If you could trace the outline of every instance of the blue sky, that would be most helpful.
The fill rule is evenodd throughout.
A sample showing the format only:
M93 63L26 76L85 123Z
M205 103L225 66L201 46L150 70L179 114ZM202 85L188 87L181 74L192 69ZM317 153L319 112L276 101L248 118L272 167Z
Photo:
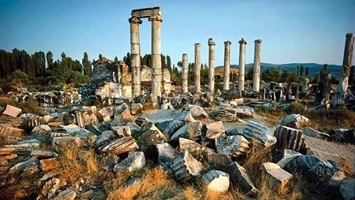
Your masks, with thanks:
M308 62L335 64L342 64L346 33L351 32L355 34L355 0L220 0L184 0L176 1L162 0L158 1L144 0L129 1L100 0L0 0L0 48L10 52L13 48L23 49L31 54L37 51L52 51L55 59L59 59L62 52L71 57L81 61L84 52L88 53L90 59L97 59L99 54L112 59L116 56L120 59L130 51L130 36L128 19L132 9L161 6L163 20L161 29L162 53L166 55L170 55L173 63L180 61L183 53L188 53L190 63L194 60L194 43L201 42L201 63L208 63L208 38L213 38L216 44L216 66L223 65L224 41L231 40L231 64L238 64L239 47L238 42L242 37L247 41L246 52L246 63L252 63L254 55L254 40L262 39L262 51L261 58L262 62L279 64L283 63ZM148 54L151 50L151 24L144 18L140 28L141 54Z

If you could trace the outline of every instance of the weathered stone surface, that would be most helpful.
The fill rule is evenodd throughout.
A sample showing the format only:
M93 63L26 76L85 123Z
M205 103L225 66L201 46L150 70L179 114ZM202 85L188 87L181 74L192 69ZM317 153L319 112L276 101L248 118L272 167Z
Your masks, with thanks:
M76 196L76 192L73 189L69 188L65 190L58 193L58 196L57 194L56 198L61 199L70 200L74 200Z
M208 190L220 192L224 192L228 191L230 185L229 176L228 174L222 171L218 170L210 170L202 176L202 179Z
M143 168L146 164L145 156L143 152L129 152L128 157L114 166L114 171L117 173L119 169L126 169L130 172L134 171L135 170Z
M318 131L310 127L306 126L307 127L304 127L301 129L303 133L304 134L311 137L317 137L315 138L325 139L330 138L330 135L326 133Z
M7 115L13 117L17 117L22 111L22 109L9 105L6 105L6 108L4 112L3 111L3 115Z
M285 126L279 125L278 124L274 133L274 134L277 139L277 148L280 149L291 149L301 153L305 153L306 152L305 145L305 139L303 136L303 131L299 130Z
M330 179L329 178L328 185L331 186L336 187L340 187L340 186L342 182L346 177L345 173L343 172L345 171L336 171Z
M0 156L0 161L4 161L16 159L18 156L17 154L10 154L8 155Z
M307 181L326 182L332 177L335 171L333 166L328 162L320 159L313 155L301 155L297 157L296 157L285 166L285 170L286 170L292 173L298 173L302 175Z
M41 125L34 127L31 132L31 134L46 134L51 132L53 130L47 125Z
M104 121L109 122L111 121L111 118L113 118L113 106L108 106L110 107L105 107L99 110L98 112L99 116L101 116Z
M330 134L330 139L333 141L345 143L355 144L355 129L345 129L337 128L339 129L334 129L330 131L329 136Z
M33 157L42 158L47 158L56 157L59 155L56 153L51 151L39 150L32 150L30 155Z
M105 131L99 136L98 136L93 144L94 147L98 148L110 142L116 138L118 138L118 135L112 130L107 130L109 131Z
M134 115L138 113L143 110L143 105L140 103L132 103L131 109L131 113Z
M270 129L260 124L253 121L249 121L243 131L243 136L250 142L256 142L257 144L261 144L265 146L265 147L269 147L275 144L277 141L276 139L271 132Z
M278 165L274 163L268 162L264 163L262 163L261 168L262 172L272 178L274 185L274 187L279 188L284 188L288 182L293 176L293 175L288 172L284 170Z
M195 141L199 140L201 136L202 130L202 123L199 121L194 121L196 122L192 122L188 124L187 131L187 138Z
M54 197L54 196L56 192L61 186L62 185L60 179L56 178L52 178L51 180L47 181L44 185L42 190L42 194L49 199Z
M230 165L232 161L228 155L216 153L210 153L206 156L207 158L207 159L210 169L225 169Z
M128 122L127 122L126 126L128 126L130 128L131 132L138 131L139 131L141 127L139 125L132 121Z
M139 147L133 137L127 136L126 137L118 138L109 143L102 146L98 148L99 151L103 153L107 153L120 154L129 152L134 151L139 149Z
M240 191L245 195L250 197L254 197L258 195L258 191L253 182L250 175L249 174L244 167L240 166L237 162L233 162L229 165L228 169L228 173L230 177L232 184L235 188L240 188Z
M338 154L332 153L317 149L317 146L313 145L312 146L308 145L307 144L307 140L304 142L306 143L306 147L307 151L306 155L313 155L317 157L322 160L331 160L335 162L339 165L340 165L344 162L344 158Z
M168 126L164 129L163 133L166 134L168 134L170 136L173 134L179 129L186 123L194 122L195 121L190 112L188 111L182 111L180 114L171 121L169 122Z
M284 149L283 157L277 162L277 166L278 165L282 168L283 168L291 161L295 158L301 155L300 153L290 149Z
M203 164L198 161L186 150L185 150L181 152L173 159L173 165L172 163L171 168L173 172L176 179L177 180L181 182L185 182L189 180L194 176L195 176L199 175L204 168Z
M225 131L225 134L228 135L242 135L242 132L239 130L238 130L237 126L232 126L234 127L231 127Z
M138 139L142 145L143 143L145 147L146 147L153 144L159 143L163 143L168 141L168 140L167 136L162 133L152 122L149 122L149 123L145 125L142 127L142 131L145 131L139 137ZM143 148L142 146L141 148Z
M47 159L41 159L40 162L40 168L44 171L48 171L56 168L61 165L60 164L60 163L57 158L49 158Z
M235 110L237 114L238 117L248 117L250 118L251 116L251 119L254 115L254 109L252 107L248 106L238 106L232 109Z
M11 174L15 174L23 172L25 169L27 167L33 163L38 166L38 160L39 159L35 158L32 157L22 162L20 162L14 165L9 169L8 173Z
M230 156L237 157L241 155L245 155L247 151L250 147L249 146L250 143L242 136L240 135L236 135L228 136L224 134L215 139L215 141L216 151L220 154L222 154Z
M186 138L187 134L188 125L187 124L183 126L179 129L171 136L169 141L175 141L182 137L185 138Z
M146 154L147 156L151 156L155 157L155 159L165 170L170 171L170 166L172 165L173 161L173 160L176 156L177 155L174 148L168 143L162 143L160 144L156 144L151 146L147 149Z
M68 136L66 137L54 137L52 140L52 147L56 149L60 149L65 147L69 145L74 145L78 147L84 146L86 142L86 138L82 137L74 137Z
M116 134L120 137L129 136L133 135L131 133L130 127L128 126L117 126L119 127L114 127L114 129L116 132Z
M207 147L205 147L198 143L192 140L187 139L183 138L179 138L179 150L181 151L186 150L191 153L196 153L200 152L202 153L204 152L208 154L214 153L214 150L211 149Z
M117 117L121 118L121 119L126 121L127 119L127 121L133 118L132 117L132 116L129 109L128 105L125 103L122 104L114 107L113 112L115 118Z
M16 135L19 136L23 134L24 132L24 130L19 128L16 128L8 126L4 126L0 125L0 136Z
M310 125L311 123L309 119L299 114L292 114L285 116L281 121L280 125L281 125L297 129L301 129L303 127Z
M355 199L355 188L354 190L355 183L355 179L353 178L351 179L350 179L342 181L341 185L340 186L340 192L342 196L345 200L351 200Z
M237 113L230 104L220 104L219 107L218 105L214 111L216 114L216 115L215 119L218 120L225 122L235 122L237 119Z
M201 107L196 105L189 105L189 111L190 111L193 118L196 119L208 119L209 117L208 113Z
M206 138L210 139L214 139L218 137L224 133L225 132L224 129L223 122L221 121L216 121L218 122L213 122L206 125L207 130L206 133Z

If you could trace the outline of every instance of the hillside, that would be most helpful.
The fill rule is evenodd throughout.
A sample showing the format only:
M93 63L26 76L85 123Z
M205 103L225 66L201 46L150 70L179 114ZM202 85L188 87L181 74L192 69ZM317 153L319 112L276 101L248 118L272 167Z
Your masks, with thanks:
M324 64L310 63L295 63L279 64L265 63L261 63L261 69L262 71L267 69L271 67L281 67L282 70L286 69L292 71L293 71L295 67L303 65L305 67L309 67L310 71L310 77L313 77L317 75L322 67L324 66ZM328 70L330 73L331 74L338 79L340 77L341 69L342 66L338 65L328 64ZM249 68L253 66L253 63L248 63L250 64L246 64L246 72L247 72ZM231 67L232 68L238 69L240 65L232 64ZM223 66L219 66L215 68L218 69L223 69Z

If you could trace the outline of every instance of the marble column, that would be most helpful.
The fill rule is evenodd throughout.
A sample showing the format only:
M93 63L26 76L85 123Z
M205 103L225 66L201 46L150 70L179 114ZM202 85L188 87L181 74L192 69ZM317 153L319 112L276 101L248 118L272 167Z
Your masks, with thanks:
M151 57L152 79L152 83L151 92L153 104L158 103L158 98L162 97L161 96L161 87L162 77L161 56L161 26L162 18L160 15L157 15L149 17L149 21L151 22L152 28L151 26L152 32L152 39L151 53Z
M188 56L185 52L182 56L182 92L185 93L183 94L188 93Z
M260 76L261 58L261 44L262 40L258 39L254 41L255 43L254 60L254 66L253 83L253 91L258 92L259 92L260 88Z
M214 93L215 77L214 78L215 72L215 43L212 38L209 38L208 42L209 48L209 91L212 95Z
M131 62L132 82L132 98L141 94L141 74L140 67L141 63L140 58L140 51L139 26L142 22L140 19L136 17L131 17L133 18L129 18L130 28L130 32L131 52Z
M354 37L352 33L347 33L346 35L346 39L345 44L343 62L341 75L341 79L338 86L339 86L338 89L339 92L346 92L348 87L348 80L349 78L352 65L352 61L354 48Z
M239 51L239 72L238 85L239 91L244 91L245 73L245 71L246 47L247 42L242 38L239 42L240 46Z
M224 57L224 79L223 90L228 90L230 89L229 84L230 86L230 48L231 42L229 41L225 41L224 44L225 44Z
M201 92L200 79L201 64L200 57L200 43L195 43L195 56L194 73L194 81L195 89L195 93L199 93Z

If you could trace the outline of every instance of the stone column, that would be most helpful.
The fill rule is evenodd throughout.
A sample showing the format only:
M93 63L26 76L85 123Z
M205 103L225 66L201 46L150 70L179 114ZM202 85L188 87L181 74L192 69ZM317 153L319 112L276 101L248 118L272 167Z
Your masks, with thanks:
M182 56L182 87L183 93L188 93L188 56L185 52Z
M255 43L254 60L254 67L253 84L253 91L258 92L259 92L260 88L260 76L261 54L261 44L262 40L258 39L254 41Z
M200 43L195 43L195 56L194 73L194 81L195 89L195 93L199 93L201 92L200 79L201 64L200 57Z
M343 63L341 75L342 76L340 81L339 84L338 91L344 93L342 92L346 92L348 87L348 80L349 78L352 65L352 61L354 48L354 37L352 33L348 33L347 32L346 37L344 52Z
M224 59L224 79L223 90L228 90L230 89L229 85L230 81L230 48L231 42L229 41L225 41L224 44L225 44Z
M141 66L140 57L140 51L139 26L142 22L139 18L135 17L131 17L133 18L129 18L130 26L130 32L131 52L131 62L132 82L132 98L141 94L141 79L140 64Z
M239 42L240 46L239 53L239 72L238 85L239 91L244 91L245 73L245 64L246 46L247 42L242 38Z
M158 102L158 98L162 97L161 96L161 85L162 79L161 58L161 27L162 17L159 15L155 15L157 16L153 16L149 17L149 21L151 22L152 26L152 36L151 57L152 79L152 83L151 92L153 104L159 103Z
M214 93L215 77L214 78L215 72L215 43L212 38L209 38L208 42L209 48L209 91L212 95Z

